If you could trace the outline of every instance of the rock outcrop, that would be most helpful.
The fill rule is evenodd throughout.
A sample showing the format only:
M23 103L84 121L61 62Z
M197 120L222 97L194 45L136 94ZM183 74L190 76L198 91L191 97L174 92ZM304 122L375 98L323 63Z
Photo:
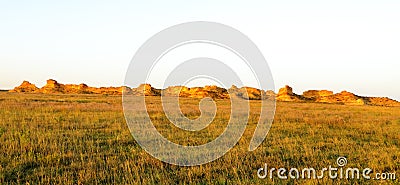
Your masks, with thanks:
M231 88L227 89L215 86L196 87L172 86L165 89L157 89L148 84L142 84L135 88L125 87L127 86L115 87L91 87L85 84L81 84L77 85L73 84L62 84L53 79L49 79L44 87L39 88L27 81L25 81L19 86L9 92L22 92L52 94L94 94L117 95L122 95L122 94L138 96L175 96L191 98L202 98L209 97L217 99L242 98L242 99L251 100L274 99L278 101L297 102L335 103L335 104L358 105L394 106L400 106L400 102L391 99L386 97L367 97L359 96L349 92L345 91L335 94L331 91L325 90L312 90L306 91L301 95L295 94L290 86L286 86L280 89L277 94L270 90L266 91L250 87L243 87L239 88L233 85Z
M340 92L342 93L332 94L334 95L322 96L316 97L316 102L327 103L335 103L351 105L363 105L367 104L367 103L363 98L352 93L345 91Z
M78 94L89 94L91 93L89 88L85 83L84 85L83 83L78 85L72 84L67 84L62 88L64 88L63 92L65 93Z
M124 89L127 90L124 87L124 86L120 87L103 87L97 88L93 87L89 87L85 92L88 92L85 94L96 94L113 95L121 95L123 93Z
M333 91L323 90L311 90L303 92L303 97L308 98L315 99L321 97L330 96L334 94Z
M59 84L56 80L51 79L47 80L47 81L46 85L39 89L39 91L46 94L57 93L63 93L67 92L65 90L65 85L63 84Z
M400 106L400 102L396 101L386 97L366 97L367 101L369 105L384 106Z
M237 87L233 85L228 91L230 93L236 97L242 98L248 100L256 100L269 99L274 98L275 95L276 94L270 91L269 92L268 96L266 92L266 91L261 90L256 88L248 87L237 88Z
M28 81L24 81L20 86L16 87L12 90L9 91L12 92L31 92L49 94L100 94L117 95L121 95L124 90L128 92L132 92L132 89L128 87L123 86L121 87L102 87L98 88L94 87L89 87L88 85L84 84L83 83L78 85L74 84L63 84L59 83L55 80L51 79L48 79L46 85L41 88L37 88L34 84L29 83Z
M208 97L220 99L225 99L229 98L229 95L226 89L215 86L195 87L190 88L183 86L173 86L167 88L163 90L162 91L163 96L177 96L181 97L200 98Z
M303 95L299 95L295 94L290 86L286 86L283 88L281 88L276 96L276 101L302 102L306 102L327 103L335 104L356 105L363 105L386 106L400 106L400 102L391 99L386 97L367 97L359 96L349 92L345 91L335 94L331 91L325 90L314 90L304 91Z
M276 100L281 101L297 102L301 102L305 100L301 96L294 93L293 94L293 90L290 86L286 85L286 86L280 89L276 97Z
M23 81L21 85L17 87L16 87L12 90L9 91L11 92L36 92L39 88L35 85L27 81Z
M366 105L385 106L400 106L400 102L391 99L386 97L365 97L356 95L352 93L345 91L341 91L343 92L335 94L328 96L321 96L316 99L315 102L328 103L334 103L350 105Z
M136 88L134 88L132 89L133 95L142 96L160 96L161 94L161 90L153 88L150 84L142 84Z

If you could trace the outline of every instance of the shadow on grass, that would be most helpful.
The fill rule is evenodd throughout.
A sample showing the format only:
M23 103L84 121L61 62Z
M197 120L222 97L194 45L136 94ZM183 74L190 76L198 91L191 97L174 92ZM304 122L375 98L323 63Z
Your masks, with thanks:
M33 161L29 161L18 165L14 168L9 169L5 171L4 176L4 178L5 182L20 183L22 182L17 182L21 180L23 181L29 176L33 174L34 170L39 167L39 163Z

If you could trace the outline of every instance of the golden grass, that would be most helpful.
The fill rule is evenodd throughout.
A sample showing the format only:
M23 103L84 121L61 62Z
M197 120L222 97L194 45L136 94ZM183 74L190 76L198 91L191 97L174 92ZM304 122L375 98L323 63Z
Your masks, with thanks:
M321 168L336 165L337 156L347 156L349 167L373 168L375 172L400 172L400 107L353 106L309 103L290 103L278 102L275 120L267 137L261 146L251 153L247 151L258 118L256 112L251 113L250 122L239 144L218 160L204 165L192 167L180 167L164 163L150 156L133 139L125 122L122 110L121 97L117 96L89 95L61 95L21 94L0 92L0 184L20 184L24 183L37 184L205 184L329 184L399 183L399 181L349 180L332 180L327 178L316 180L302 180L258 179L256 171L266 163L271 167L299 168L308 167ZM173 139L178 143L188 145L196 145L208 142L218 136L226 125L228 103L220 99L217 103L221 109L214 122L206 129L196 134L185 132L179 133L168 121L157 106L151 106L150 112L156 126L165 137ZM190 118L196 118L200 112L196 108L198 102L186 98L183 102L189 106L182 111ZM252 107L257 107L258 101L251 101ZM150 98L150 102L156 105L158 100Z

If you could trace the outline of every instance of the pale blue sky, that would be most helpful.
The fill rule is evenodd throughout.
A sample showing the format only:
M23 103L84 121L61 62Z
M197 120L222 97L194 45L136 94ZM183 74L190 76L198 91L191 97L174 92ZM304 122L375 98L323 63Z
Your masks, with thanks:
M329 89L338 92L345 89L361 95L376 96L386 96L400 100L400 51L400 1L320 1L231 1L192 0L146 1L43 1L8 1L2 0L0 6L0 89L9 89L20 84L25 79L39 86L44 85L46 79L52 78L64 83L86 83L92 86L118 86L123 84L125 73L131 59L138 47L150 37L161 30L173 25L190 21L213 21L232 26L248 36L258 45L268 62L274 76L276 87L281 87L286 84L291 85L298 94L309 89Z

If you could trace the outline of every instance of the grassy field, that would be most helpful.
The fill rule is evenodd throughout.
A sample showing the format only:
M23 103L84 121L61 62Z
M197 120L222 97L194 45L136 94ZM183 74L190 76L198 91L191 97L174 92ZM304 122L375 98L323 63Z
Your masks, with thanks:
M327 178L306 180L282 180L276 177L263 179L257 178L257 170L267 163L269 168L299 168L310 167L321 169L330 165L336 166L336 159L340 156L345 156L348 161L347 167L370 168L377 172L395 172L400 173L400 107L352 106L309 103L290 103L278 102L275 120L266 139L261 146L252 152L247 151L258 118L257 112L253 112L244 135L237 145L224 156L208 164L192 167L180 167L164 163L147 154L135 141L131 135L124 119L120 96L88 95L63 95L19 94L0 92L0 184L173 184L328 184L399 184L399 177L395 180L336 179L332 180ZM149 112L157 127L164 136L184 145L196 145L208 142L218 136L225 127L229 114L225 113L229 109L226 100L218 100L219 112L214 122L206 129L197 134L181 132L172 127L160 110L157 98L150 99ZM184 114L192 118L198 117L197 101L187 99ZM259 102L251 101L252 107L257 107Z

